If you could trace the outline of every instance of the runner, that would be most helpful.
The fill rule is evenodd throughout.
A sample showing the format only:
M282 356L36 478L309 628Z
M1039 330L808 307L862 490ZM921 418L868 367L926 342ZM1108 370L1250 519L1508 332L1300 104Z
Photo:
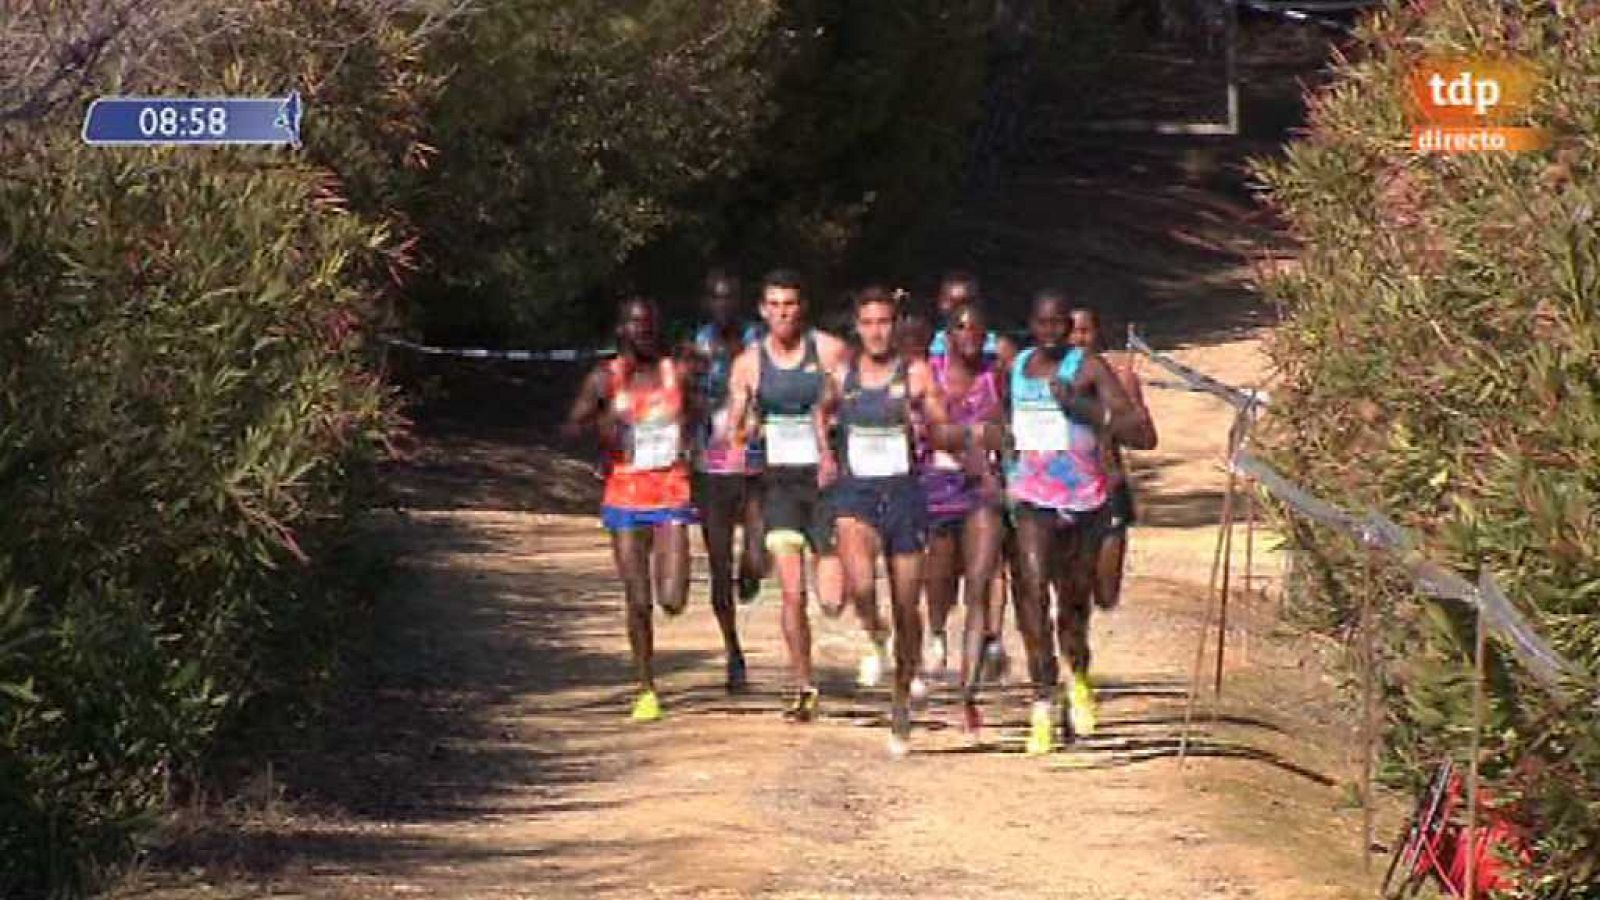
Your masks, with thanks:
M895 347L896 300L887 290L871 286L859 292L854 304L860 353L854 361L831 369L822 400L815 412L817 443L822 452L820 475L826 485L837 478L836 499L838 537L847 590L865 624L877 620L876 563L880 554L886 559L890 582L896 664L892 694L890 751L898 757L909 752L911 688L919 660L922 623L918 605L927 533L927 502L913 468L911 409L919 409L935 448L959 447L961 430L951 428L928 364L901 358ZM842 453L836 458L827 436L835 412L842 432Z
M976 696L981 661L997 628L990 629L990 597L1001 554L1003 485L992 459L1001 451L1005 403L1003 369L982 353L987 332L982 312L975 305L958 308L950 319L949 353L931 359L931 367L953 422L964 430L965 453L932 452L930 463L921 473L931 524L925 586L936 652L944 652L943 625L961 592L966 614L959 678L964 728L975 736L982 723Z
M899 302L899 316L895 328L895 345L902 358L911 361L927 361L930 356L930 345L933 333L933 319L926 307L909 301L904 294L897 294L896 298Z
M807 328L799 279L792 272L776 271L765 279L761 307L768 334L736 358L730 376L728 406L737 444L753 429L759 429L764 441L765 459L761 499L766 548L779 582L782 598L782 625L796 691L785 716L794 721L808 721L815 717L818 697L811 666L811 636L806 604L805 550L814 554L818 600L825 614L836 617L842 610L842 574L833 539L833 519L829 494L820 487L818 467L824 447L819 447L812 415L823 393L824 372L846 360L849 348L835 336Z
M648 298L632 297L618 305L618 355L597 365L585 380L562 429L569 440L592 430L599 438L606 459L601 518L610 535L615 563L624 587L629 640L640 689L630 715L635 722L659 720L661 711L653 680L652 662L653 648L652 596L670 617L682 612L687 600L689 569L688 526L696 520L690 501L690 473L683 453L686 424L693 420L693 398L684 386L687 368L663 353L658 306Z
M937 295L938 328L933 337L928 351L930 356L944 356L948 349L948 331L951 318L956 310L980 303L979 284L975 275L961 270L951 270L941 280ZM1015 358L1016 348L1014 343L995 332L987 332L984 339L983 352L992 359L1009 353L1010 358Z
M701 520L711 584L711 601L726 650L726 687L729 692L742 691L748 684L746 665L738 639L734 603L734 527L743 526L743 546L738 569L738 597L747 602L757 595L765 567L758 479L761 464L759 445L733 443L726 405L731 365L747 346L760 339L756 325L739 321L738 280L716 269L707 277L704 303L709 319L696 333L687 354L694 364L697 406L704 416L696 429L695 471L692 480L694 502Z
M1094 697L1087 676L1090 658L1086 627L1088 592L1078 586L1092 578L1099 533L1109 512L1107 478L1099 451L1102 439L1127 438L1138 417L1113 374L1100 358L1067 345L1067 302L1059 292L1042 292L1035 301L1030 324L1036 346L1021 353L1011 369L1010 386L1012 452L1007 471L1007 494L1017 526L1017 617L1026 645L1034 698L1026 750L1031 754L1049 753L1054 743L1055 713L1052 696L1060 680L1054 638L1059 638L1071 670L1064 695L1056 699L1067 715L1062 730L1069 735L1090 735L1095 727ZM1052 585L1057 597L1057 635L1050 635L1048 601Z
M983 651L984 680L998 682L1008 669L1002 637L1006 600L1006 571L1014 568L1015 532L1008 512L1002 512L1002 563L998 565L988 593L990 606L987 617ZM949 346L949 322L958 309L980 306L977 278L970 273L958 270L947 273L942 279L937 296L940 325L929 346L929 357L934 358L946 356ZM946 636L947 607L939 609L930 604L930 641L925 657L928 675L941 675L948 667L948 640ZM1000 371L1008 373L1019 349L1014 341L993 331L986 331L983 338L982 353L987 362L998 363Z
M1131 359L1114 359L1103 351L1099 312L1092 307L1078 306L1070 312L1071 330L1068 342L1088 353L1102 354L1138 413L1137 427L1130 432L1127 443L1115 440L1104 442L1102 449L1107 469L1110 494L1110 512L1098 552L1092 588L1095 605L1107 611L1118 606L1123 577L1128 528L1136 522L1131 486L1128 478L1122 452L1124 446L1138 450L1153 450L1157 447L1158 437Z

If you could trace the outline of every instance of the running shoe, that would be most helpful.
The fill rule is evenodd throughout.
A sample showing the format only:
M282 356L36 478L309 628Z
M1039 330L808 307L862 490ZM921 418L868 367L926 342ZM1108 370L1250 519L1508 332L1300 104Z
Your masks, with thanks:
M911 717L909 705L902 703L895 703L891 711L891 733L889 741L889 751L891 756L895 758L903 758L910 754Z
M976 700L970 698L963 701L961 712L961 730L970 737L976 739L981 732L983 721L980 708Z
M652 690L646 690L640 692L632 708L631 719L635 722L653 722L659 720L662 715L661 707L656 693Z
M1036 700L1032 705L1030 720L1030 728L1025 750L1028 755L1048 755L1053 748L1055 725L1055 719L1052 702L1045 700Z
M748 680L746 663L742 653L737 653L728 657L726 669L727 673L725 685L726 689L729 693L738 693L744 691L748 686Z
M930 690L927 682L921 675L913 677L909 686L909 692L912 699L919 701L925 700L929 696Z
M1067 687L1069 720L1073 734L1080 737L1087 737L1095 732L1097 725L1096 704L1092 688L1086 675L1074 672Z
M944 632L933 632L930 637L928 645L924 655L925 663L923 669L924 675L935 676L944 673L948 666L948 649L946 636Z
M739 575L737 590L740 601L747 604L755 600L761 591L762 581L757 575L749 573Z
M883 642L875 639L871 644L870 648L859 662L857 682L859 686L866 688L877 687L881 681L886 664L886 650Z
M816 718L819 699L819 695L817 689L813 687L801 688L796 692L789 706L784 712L784 718L789 721L799 723L811 722Z
M1006 677L1008 668L1008 660L1005 653L1002 641L997 637L990 636L985 639L982 656L982 662L983 680L988 683L999 683Z

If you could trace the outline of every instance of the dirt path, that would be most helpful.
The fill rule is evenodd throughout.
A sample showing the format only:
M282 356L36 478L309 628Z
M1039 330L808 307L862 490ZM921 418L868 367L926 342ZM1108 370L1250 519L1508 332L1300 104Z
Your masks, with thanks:
M722 692L720 647L701 584L685 617L657 623L666 721L642 728L625 720L630 688L618 594L600 529L592 517L474 509L383 513L378 526L396 546L402 574L379 630L376 658L353 693L332 749L289 773L287 790L262 789L269 802L181 839L162 868L130 879L124 897L892 897L1341 897L1362 895L1353 814L1345 800L1349 763L1337 748L1349 735L1306 714L1326 706L1327 688L1294 648L1261 639L1236 636L1223 716L1202 722L1186 772L1174 760L1222 480L1214 467L1226 413L1208 398L1152 390L1165 446L1141 461L1148 524L1135 533L1129 595L1122 609L1095 621L1104 728L1084 745L1042 760L1020 754L1026 701L1018 685L990 698L992 726L982 746L972 748L954 727L948 690L918 712L914 756L897 762L885 753L887 695L852 687L856 634L847 620L820 622L818 653L825 690L824 716L812 726L788 726L778 716L782 661L775 596L770 590L740 614L756 693L731 699ZM1253 340L1197 351L1228 375L1257 367Z
M1210 398L1148 388L1163 444L1137 460L1143 524L1135 531L1125 605L1094 622L1103 727L1094 738L1043 760L1021 755L1026 700L1019 684L990 695L986 743L972 748L953 726L948 689L918 711L912 757L894 761L885 753L887 695L852 687L858 637L849 621L816 620L825 714L812 726L787 726L778 715L784 660L772 587L740 616L756 692L735 699L723 695L720 644L701 581L685 617L657 623L665 722L640 728L625 720L631 691L620 599L583 465L546 450L534 422L569 396L571 373L483 369L491 390L421 411L434 428L416 461L395 476L401 510L374 514L374 529L394 547L400 573L331 733L221 811L179 818L154 866L116 892L123 898L813 897L1318 898L1371 896L1357 844L1354 717L1341 711L1318 648L1276 633L1270 591L1234 600L1223 702L1204 701L1186 769L1175 759L1225 480L1218 469L1228 412ZM1226 143L1125 138L1039 147L1009 185L952 219L939 257L978 268L1002 313L1017 322L1029 290L1054 282L1148 326L1150 335L1193 364L1237 385L1261 382L1263 305L1244 288L1251 258L1276 239L1244 191L1243 156L1274 147L1277 133ZM1256 571L1271 577L1279 564L1262 543ZM1293 99L1293 81L1257 79ZM461 427L436 427L458 413L479 418ZM532 510L584 510L570 517ZM1252 111L1272 99L1247 96Z

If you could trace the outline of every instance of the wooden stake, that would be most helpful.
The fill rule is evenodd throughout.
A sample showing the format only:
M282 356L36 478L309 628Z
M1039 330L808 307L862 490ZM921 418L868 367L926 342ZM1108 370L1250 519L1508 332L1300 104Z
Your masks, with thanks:
M1222 574L1220 592L1218 642L1215 670L1214 689L1216 696L1220 699L1223 683L1223 672L1228 624L1228 605L1230 585L1232 546L1234 527L1234 519L1232 515L1232 502L1236 487L1236 476L1230 466L1228 494L1224 501L1225 517L1223 528Z
M1254 598L1253 587L1253 547L1257 516L1256 501L1256 484L1252 481L1246 485L1246 519L1247 523L1245 549L1244 596L1249 601L1253 602Z
M1199 693L1205 652L1216 607L1218 575L1221 567L1224 547L1223 531L1219 530L1213 558L1213 563L1207 589L1207 604L1197 645L1191 674L1190 689L1186 701L1183 728L1180 736L1179 763L1181 768L1185 762L1196 697ZM1222 516L1224 522L1231 522L1232 514L1231 508L1233 495L1231 481L1233 476L1230 469L1230 489L1224 496Z
M1365 870L1370 874L1372 866L1372 850L1374 839L1374 814L1372 796L1372 786L1376 752L1376 728L1373 719L1373 705L1376 659L1373 617L1373 594L1374 590L1373 561L1370 548L1367 548L1362 591L1359 623L1362 661L1362 736L1363 756L1360 793L1363 810L1363 857Z
M1484 726L1484 684L1486 676L1486 632L1481 601L1477 608L1474 660L1472 725L1467 793L1467 822L1466 833L1468 850L1465 871L1465 900L1476 900L1477 816L1479 797L1479 761L1482 731Z

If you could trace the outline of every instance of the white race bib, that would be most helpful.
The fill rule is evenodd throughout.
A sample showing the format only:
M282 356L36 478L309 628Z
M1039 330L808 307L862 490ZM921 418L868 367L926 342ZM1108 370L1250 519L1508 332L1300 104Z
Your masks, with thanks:
M909 446L904 429L900 427L853 426L849 429L847 443L850 472L856 478L881 478L909 474Z
M965 468L956 457L944 451L935 451L931 461L932 468L941 471L960 471Z
M636 423L632 429L632 445L630 457L630 467L636 470L658 470L670 468L677 462L680 448L679 425L675 420Z
M768 415L764 423L764 433L766 441L766 460L770 466L816 466L819 462L816 434L810 415Z
M1012 424L1015 449L1019 452L1058 453L1065 452L1070 446L1068 418L1058 408L1042 408L1020 407L1014 410Z

